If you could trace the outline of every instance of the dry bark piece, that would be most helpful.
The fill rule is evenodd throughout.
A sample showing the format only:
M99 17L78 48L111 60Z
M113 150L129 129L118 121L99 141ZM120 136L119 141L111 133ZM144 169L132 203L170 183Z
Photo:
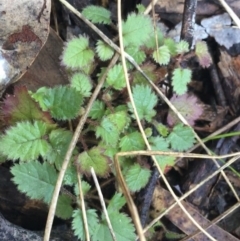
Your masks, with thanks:
M49 30L51 0L14 0L10 1L1 1L0 6L0 94L6 86L18 80L21 75L25 73L28 68L34 60L45 43L46 42Z
M179 206L175 206L172 210L169 211L166 217L187 235L193 235L198 230L194 224L190 221L186 215ZM157 212L165 211L164 210L174 203L174 200L169 192L159 186L157 186L154 192L153 201L153 206L156 211ZM205 230L217 240L239 241L239 240L218 226L214 224ZM196 221L203 227L208 227L212 223L204 217L192 206L186 202L182 201L182 203L185 208ZM190 240L201 241L205 241L210 240L202 233L198 233L193 238L187 239Z
M18 82L13 85L15 86L22 85L26 86L28 90L35 91L41 87L45 86L48 87L52 87L58 85L64 85L69 84L67 74L64 68L60 64L60 56L62 53L63 45L63 41L59 37L54 30L50 28L50 32L46 43L42 49L34 62L25 74L20 78Z
M234 113L238 113L240 108L239 102L240 100L240 56L235 57L231 57L227 52L220 49L221 54L220 57L220 61L218 64L222 77L222 83L226 98L231 109Z

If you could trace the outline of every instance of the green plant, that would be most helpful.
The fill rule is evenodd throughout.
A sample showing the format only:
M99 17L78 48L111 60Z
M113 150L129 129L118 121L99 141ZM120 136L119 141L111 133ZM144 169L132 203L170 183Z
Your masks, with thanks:
M67 129L67 121L77 118L83 113L86 101L91 94L98 77L103 75L104 67L97 76L91 76L94 69L93 61L108 61L113 55L114 51L102 41L98 41L95 49L90 47L88 38L84 35L69 41L64 49L62 57L62 63L73 71L70 86L59 86L52 88L43 87L33 93L29 92L25 87L16 87L13 95L8 95L2 104L3 118L6 126L10 126L0 138L0 153L6 158L15 162L11 170L14 182L20 191L25 193L31 198L41 199L49 205L52 196L58 173L72 137L73 133ZM73 204L80 202L77 191L77 173L80 172L81 176L89 176L91 166L95 169L96 174L102 178L106 178L110 175L115 175L113 164L113 156L120 151L134 151L146 149L145 143L136 125L132 107L125 93L125 79L122 65L120 61L108 72L105 84L99 97L93 104L86 127L79 143L75 149L72 159L65 176L63 186L71 186L75 191L75 200L63 193L59 197L56 215L65 219L73 218L72 227L78 239L85 240L82 215L79 209L73 210ZM155 33L151 18L140 13L139 14L131 13L123 24L123 37L126 51L133 56L138 64L143 64L143 68L152 75L152 79L157 79L158 75L151 70L158 65L168 65L177 57L184 58L184 54L189 51L188 44L183 41L176 43L170 39L165 39L159 31ZM157 112L156 107L160 101L149 85L140 78L137 78L132 65L128 62L129 72L132 78L133 96L139 117L148 133L148 140L153 150L170 151L168 150L184 151L190 148L195 142L193 134L189 128L176 121L174 115L169 112L168 126L156 121ZM125 213L120 212L125 203L125 199L117 192L111 199L107 208L112 225L118 241L130 241L135 239L135 231L131 220ZM121 164L125 178L129 188L133 192L138 191L146 185L151 174L149 168L143 166L141 161L128 157L121 159ZM112 240L104 214L90 207L87 207L87 217L92 240ZM174 92L179 95L187 93L187 84L191 79L191 70L181 68L179 63L173 71L171 84ZM95 23L111 24L110 12L100 7L91 6L84 9L83 14ZM170 156L156 156L159 165L164 171L168 165L173 167L175 158ZM197 55L202 65L206 68L208 55L204 44L199 44ZM153 125L158 132L159 136L153 136L149 129ZM194 107L188 106L181 112L190 113ZM85 195L90 189L90 185L84 181ZM198 118L200 111L191 119L192 123ZM158 48L156 48L155 34L158 38ZM185 106L187 101L185 96L185 100L181 100ZM153 62L146 66L146 61ZM42 159L42 164L37 160Z

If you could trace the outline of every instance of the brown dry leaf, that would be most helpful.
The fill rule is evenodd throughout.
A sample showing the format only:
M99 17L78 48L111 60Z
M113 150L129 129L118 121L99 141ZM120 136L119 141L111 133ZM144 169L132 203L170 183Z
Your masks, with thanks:
M204 241L211 240L202 233L195 234L198 230L197 228L189 219L178 205L171 209L166 216L166 217L181 230L186 234L190 236L193 235L192 237L184 239L190 241ZM221 241L225 240L232 241L238 241L238 239L215 224L211 224L211 222L199 213L193 206L183 200L182 203L185 208L194 219L196 221L211 235L217 240ZM153 206L154 210L152 213L156 216L167 208L175 201L169 192L159 186L157 186L154 191L153 200Z
M45 43L47 39L49 31L51 0L13 0L9 1L1 1L0 6L0 94L7 85L16 81L23 75L34 60Z

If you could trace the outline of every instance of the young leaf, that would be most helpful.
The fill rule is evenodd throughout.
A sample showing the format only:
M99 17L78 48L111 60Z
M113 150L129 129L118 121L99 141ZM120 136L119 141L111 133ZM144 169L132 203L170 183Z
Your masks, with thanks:
M142 188L145 187L148 181L151 174L151 172L149 169L143 168L138 164L134 164L133 166L129 168L125 175L126 182L130 191L134 191L132 192L138 191Z
M31 161L33 162L18 164L11 168L11 172L14 176L12 180L17 185L18 189L32 199L36 199L43 200L45 203L49 204L51 200L57 179L57 174L53 166L45 162L42 164L37 161Z
M157 112L153 109L157 102L157 96L152 92L150 87L149 86L139 85L135 85L137 86L133 87L133 96L134 100L137 110L139 117L142 121L144 119L150 122L153 116L154 117L156 113ZM131 103L128 103L129 108L132 113L133 111Z
M90 151L85 151L80 154L79 155L76 163L78 164L82 172L89 174L90 174L90 170L92 166L98 176L102 177L106 177L109 173L110 169L109 164L109 159L108 157L104 155L104 151L106 151L98 147L94 147L89 150Z
M87 66L91 65L94 59L94 52L90 49L89 45L89 41L87 37L82 36L78 38L75 38L69 41L64 49L62 57L62 61L64 65L70 68L76 69L78 68L82 69L86 67Z
M45 110L49 110L53 118L60 120L64 120L71 119L75 118L78 114L81 106L83 102L83 98L79 92L73 88L66 86L57 86L53 88L48 88L44 87L40 88L33 96L39 103L42 109Z
M176 93L176 94L180 95L184 94L187 90L187 84L191 81L191 77L192 73L190 69L187 69L177 68L173 71L172 82L173 89Z
M119 90L123 89L126 85L125 78L122 65L120 64L116 64L110 69L107 75L106 82L108 85L113 87L114 89Z
M149 138L149 142L151 146L151 149L155 151L170 151L169 149L169 145L167 141L162 137L158 136L154 137L156 136ZM164 171L167 166L172 166L174 165L175 157L170 156L156 155L155 157L161 169Z
M117 241L131 241L135 240L136 236L134 232L135 232L133 224L131 223L131 219L124 214L123 213L115 212L110 212L109 215L110 221L112 225L114 233L115 233ZM111 241L113 240L108 227L105 219L104 219L96 226L96 230L92 238L92 241Z
M173 56L177 54L176 43L172 38L165 38L164 41L164 46L167 46L172 57Z
M132 13L133 14L129 14L126 21L122 23L124 45L126 46L131 45L136 46L140 46L144 44L146 42L150 35L153 31L153 27L152 22L149 16Z
M34 123L26 122L18 122L16 126L14 126L7 130L0 140L1 145L0 146L0 152L4 155L8 157L8 159L15 160L19 159L22 161L31 161L37 159L40 155L45 157L51 147L46 140L45 136L49 133L51 128L53 128L53 125L49 125L46 123L39 121L34 121Z
M82 214L82 211L78 209L79 210L74 210L72 217L73 217L72 224L72 228L74 231L74 235L76 235L80 240L85 241L86 239L85 231L84 226ZM91 237L94 233L99 222L97 215L96 210L92 209L88 209L86 212L87 220L90 235Z
M108 205L107 209L108 213L113 212L119 211L126 203L125 197L120 193L115 193L113 197L111 199Z
M96 51L99 57L102 61L105 61L111 59L114 53L113 49L108 45L102 41L100 40L98 40L96 48Z
M212 63L212 59L209 53L206 42L200 41L199 40L196 44L195 51L197 58L198 56L199 64L204 68L208 68Z
M169 130L166 126L161 123L156 122L158 121L153 121L153 124L156 129L161 136L164 137L168 136L169 132Z
M121 151L129 151L140 150L144 149L145 145L144 141L141 134L139 132L135 131L136 132L133 132L124 136L120 141L119 146L121 147Z
M188 42L187 42L183 40L182 40L176 44L176 50L178 54L183 54L189 51L189 46Z
M104 142L105 143L110 145L114 147L118 142L120 133L123 131L126 126L128 122L128 119L126 111L119 111L113 114L109 114L109 115L104 117L101 122L99 126L97 126L96 131L96 138L101 137Z
M193 133L189 127L185 126L182 125L184 124L179 124L175 126L170 134L167 138L167 139L170 143L172 148L173 149L177 151L186 151L190 148L192 147L195 142L194 134Z
M66 195L60 195L58 199L56 211L56 216L62 219L70 219L72 215L73 211L73 209L71 205L72 205L72 201L70 197L65 194Z
M146 58L146 56L145 52L139 49L139 47L133 46L129 45L131 46L126 47L125 50L132 58L133 56L133 58L138 65L142 64ZM129 62L127 62L127 66L129 70L131 68L133 67L131 63Z
M103 116L105 112L105 106L104 102L103 102L99 100L95 100L90 111L89 116L90 117L93 119L101 119Z
M203 110L201 106L197 103L198 101L196 97L192 95L190 95L186 93L186 94L179 96L173 95L173 96L170 100L171 102L175 107L183 116L188 122L191 126L193 126L195 121L196 120L200 117L203 112ZM171 110L169 110L167 118L167 121L170 126L173 126L181 122L175 113Z
M146 9L144 5L142 4L137 4L136 7L138 11L139 14L144 14L145 9Z
M51 147L48 152L45 158L51 164L55 164L58 170L60 170L64 158L66 153L69 146L69 144L72 138L72 132L62 129L58 128L60 129L52 130L49 136L49 143Z
M64 184L66 185L73 186L78 182L77 175L76 167L71 164L72 165L69 165L65 173L64 178Z
M170 57L170 52L167 46L163 45L164 46L159 47L157 51L156 49L153 53L153 59L158 63L161 65L165 65L169 63L170 59L171 55Z
M28 92L27 88L24 86L16 86L14 90L14 95L7 95L2 104L1 104L3 121L8 125L13 125L17 122L22 121L26 121L41 120L48 123L53 123L49 113L41 110L39 104L33 100Z
M91 187L90 184L85 181L81 180L82 188L83 195L84 195L89 191ZM79 192L80 194L79 189L79 185L77 184L75 184L74 188L74 192L76 196L79 196Z
M145 47L148 49L154 50L158 47L162 45L163 45L164 36L160 29L158 28L157 27L157 31L153 31L151 32L149 37L145 43L144 46ZM157 40L158 46L156 43L156 34L157 36Z
M111 12L109 11L105 8L99 6L95 6L91 5L93 6L88 6L83 9L82 13L84 17L88 19L94 23L97 23L102 24L100 23L107 24L111 24Z
M70 82L71 82L71 87L75 88L76 90L80 92L80 96L81 95L84 97L89 97L91 94L92 84L90 78L86 74L82 73L77 73L73 75Z

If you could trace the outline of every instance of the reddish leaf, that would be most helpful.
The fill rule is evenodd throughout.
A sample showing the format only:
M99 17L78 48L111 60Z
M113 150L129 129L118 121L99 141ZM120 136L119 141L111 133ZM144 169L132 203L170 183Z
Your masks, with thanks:
M1 1L0 8L0 80L0 94L8 84L17 81L20 76L23 75L34 60L46 41L48 36L49 29L51 0L37 0L39 1L31 0L13 0L9 1Z
M15 87L14 95L7 95L2 104L2 118L6 125L11 125L17 122L17 121L30 120L30 121L35 120L42 120L45 122L49 123L53 123L51 119L50 114L41 110L37 102L34 101L29 94L27 88L23 86L17 86L19 87Z
M195 96L187 94L185 94L180 96L174 95L170 100L171 102L176 108L183 116L188 122L190 125L194 125L195 120L197 120L202 113L203 111L202 107L198 104L198 100ZM173 126L181 122L174 112L171 110L170 109L167 117L167 121L170 126Z

